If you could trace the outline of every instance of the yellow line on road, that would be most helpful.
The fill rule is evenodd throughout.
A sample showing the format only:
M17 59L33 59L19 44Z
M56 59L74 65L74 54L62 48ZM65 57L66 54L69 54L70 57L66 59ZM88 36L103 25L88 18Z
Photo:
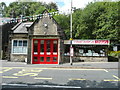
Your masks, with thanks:
M0 70L0 73L2 73L12 70L12 68L3 68L1 72Z
M76 78L72 78L68 80L81 80L82 81L87 79L84 79Z
M106 81L116 81L116 82L120 81L120 80L103 80Z
M114 75L113 76L113 77L119 80L120 80L120 78Z
M3 73L3 71L0 71L0 73Z
M48 80L52 80L52 78L47 78L37 77L33 78L36 79L41 79Z
M2 76L2 78L13 78L11 79L15 78L19 78L18 77L8 76Z
M3 69L9 68L16 69L20 69L25 68L27 67L3 67Z

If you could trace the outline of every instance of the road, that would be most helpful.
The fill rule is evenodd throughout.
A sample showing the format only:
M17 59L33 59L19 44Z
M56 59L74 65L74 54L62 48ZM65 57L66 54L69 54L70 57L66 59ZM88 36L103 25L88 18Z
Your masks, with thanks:
M118 83L120 80L120 78L118 76L118 69L116 68L106 68L108 69L101 68L103 69L97 68L83 68L77 67L79 68L59 67L40 67L38 66L34 67L30 66L28 67L18 66L10 67L4 66L0 68L0 76L2 79L2 83L3 85L8 84L23 84L41 85L55 85L72 86L76 86L82 88L86 88L93 87L91 88L97 87L97 88L101 87L108 88L116 88L118 87Z

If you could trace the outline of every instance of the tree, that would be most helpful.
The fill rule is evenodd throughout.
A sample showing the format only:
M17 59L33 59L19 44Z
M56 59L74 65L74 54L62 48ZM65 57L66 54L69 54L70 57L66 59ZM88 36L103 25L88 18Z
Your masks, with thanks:
M20 2L21 0L17 1L19 2L15 2L10 3L8 7L6 7L7 9L6 8L6 12L5 16L8 17L20 17L21 15L24 16L30 16L40 14L46 9L49 11L56 11L58 9L56 4L55 3L45 4L47 3L37 2L33 2L32 1L33 0L29 0L30 1L32 2L25 2L25 1L29 1L28 0L23 0L24 2Z
M7 13L5 13L6 6L7 5L3 2L1 2L0 5L0 15L3 16Z
M118 6L119 2L97 2L93 3L89 3L85 8L81 10L82 9L75 10L75 12L73 14L73 35L75 39L104 39L117 40L115 41L120 42L120 35L119 24L120 20L119 19L120 15L117 13L119 13L119 9Z
M65 35L66 35L66 39L69 39L70 37L70 17L66 15L62 14L58 15L55 15L54 18L60 26L64 31Z

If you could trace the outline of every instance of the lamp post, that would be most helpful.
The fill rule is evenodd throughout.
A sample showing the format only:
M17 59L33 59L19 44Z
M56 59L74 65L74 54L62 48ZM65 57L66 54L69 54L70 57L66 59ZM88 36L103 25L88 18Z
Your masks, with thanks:
M73 51L72 42L72 0L71 1L71 9L70 22L70 65L73 65L72 60L72 49Z

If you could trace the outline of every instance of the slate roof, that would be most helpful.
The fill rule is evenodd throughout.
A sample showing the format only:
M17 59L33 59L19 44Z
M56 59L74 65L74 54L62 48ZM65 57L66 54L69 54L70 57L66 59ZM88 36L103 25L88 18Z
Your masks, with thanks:
M28 27L30 27L31 26L33 22L19 22L17 25L12 28L14 34L15 33L28 33L27 28Z

